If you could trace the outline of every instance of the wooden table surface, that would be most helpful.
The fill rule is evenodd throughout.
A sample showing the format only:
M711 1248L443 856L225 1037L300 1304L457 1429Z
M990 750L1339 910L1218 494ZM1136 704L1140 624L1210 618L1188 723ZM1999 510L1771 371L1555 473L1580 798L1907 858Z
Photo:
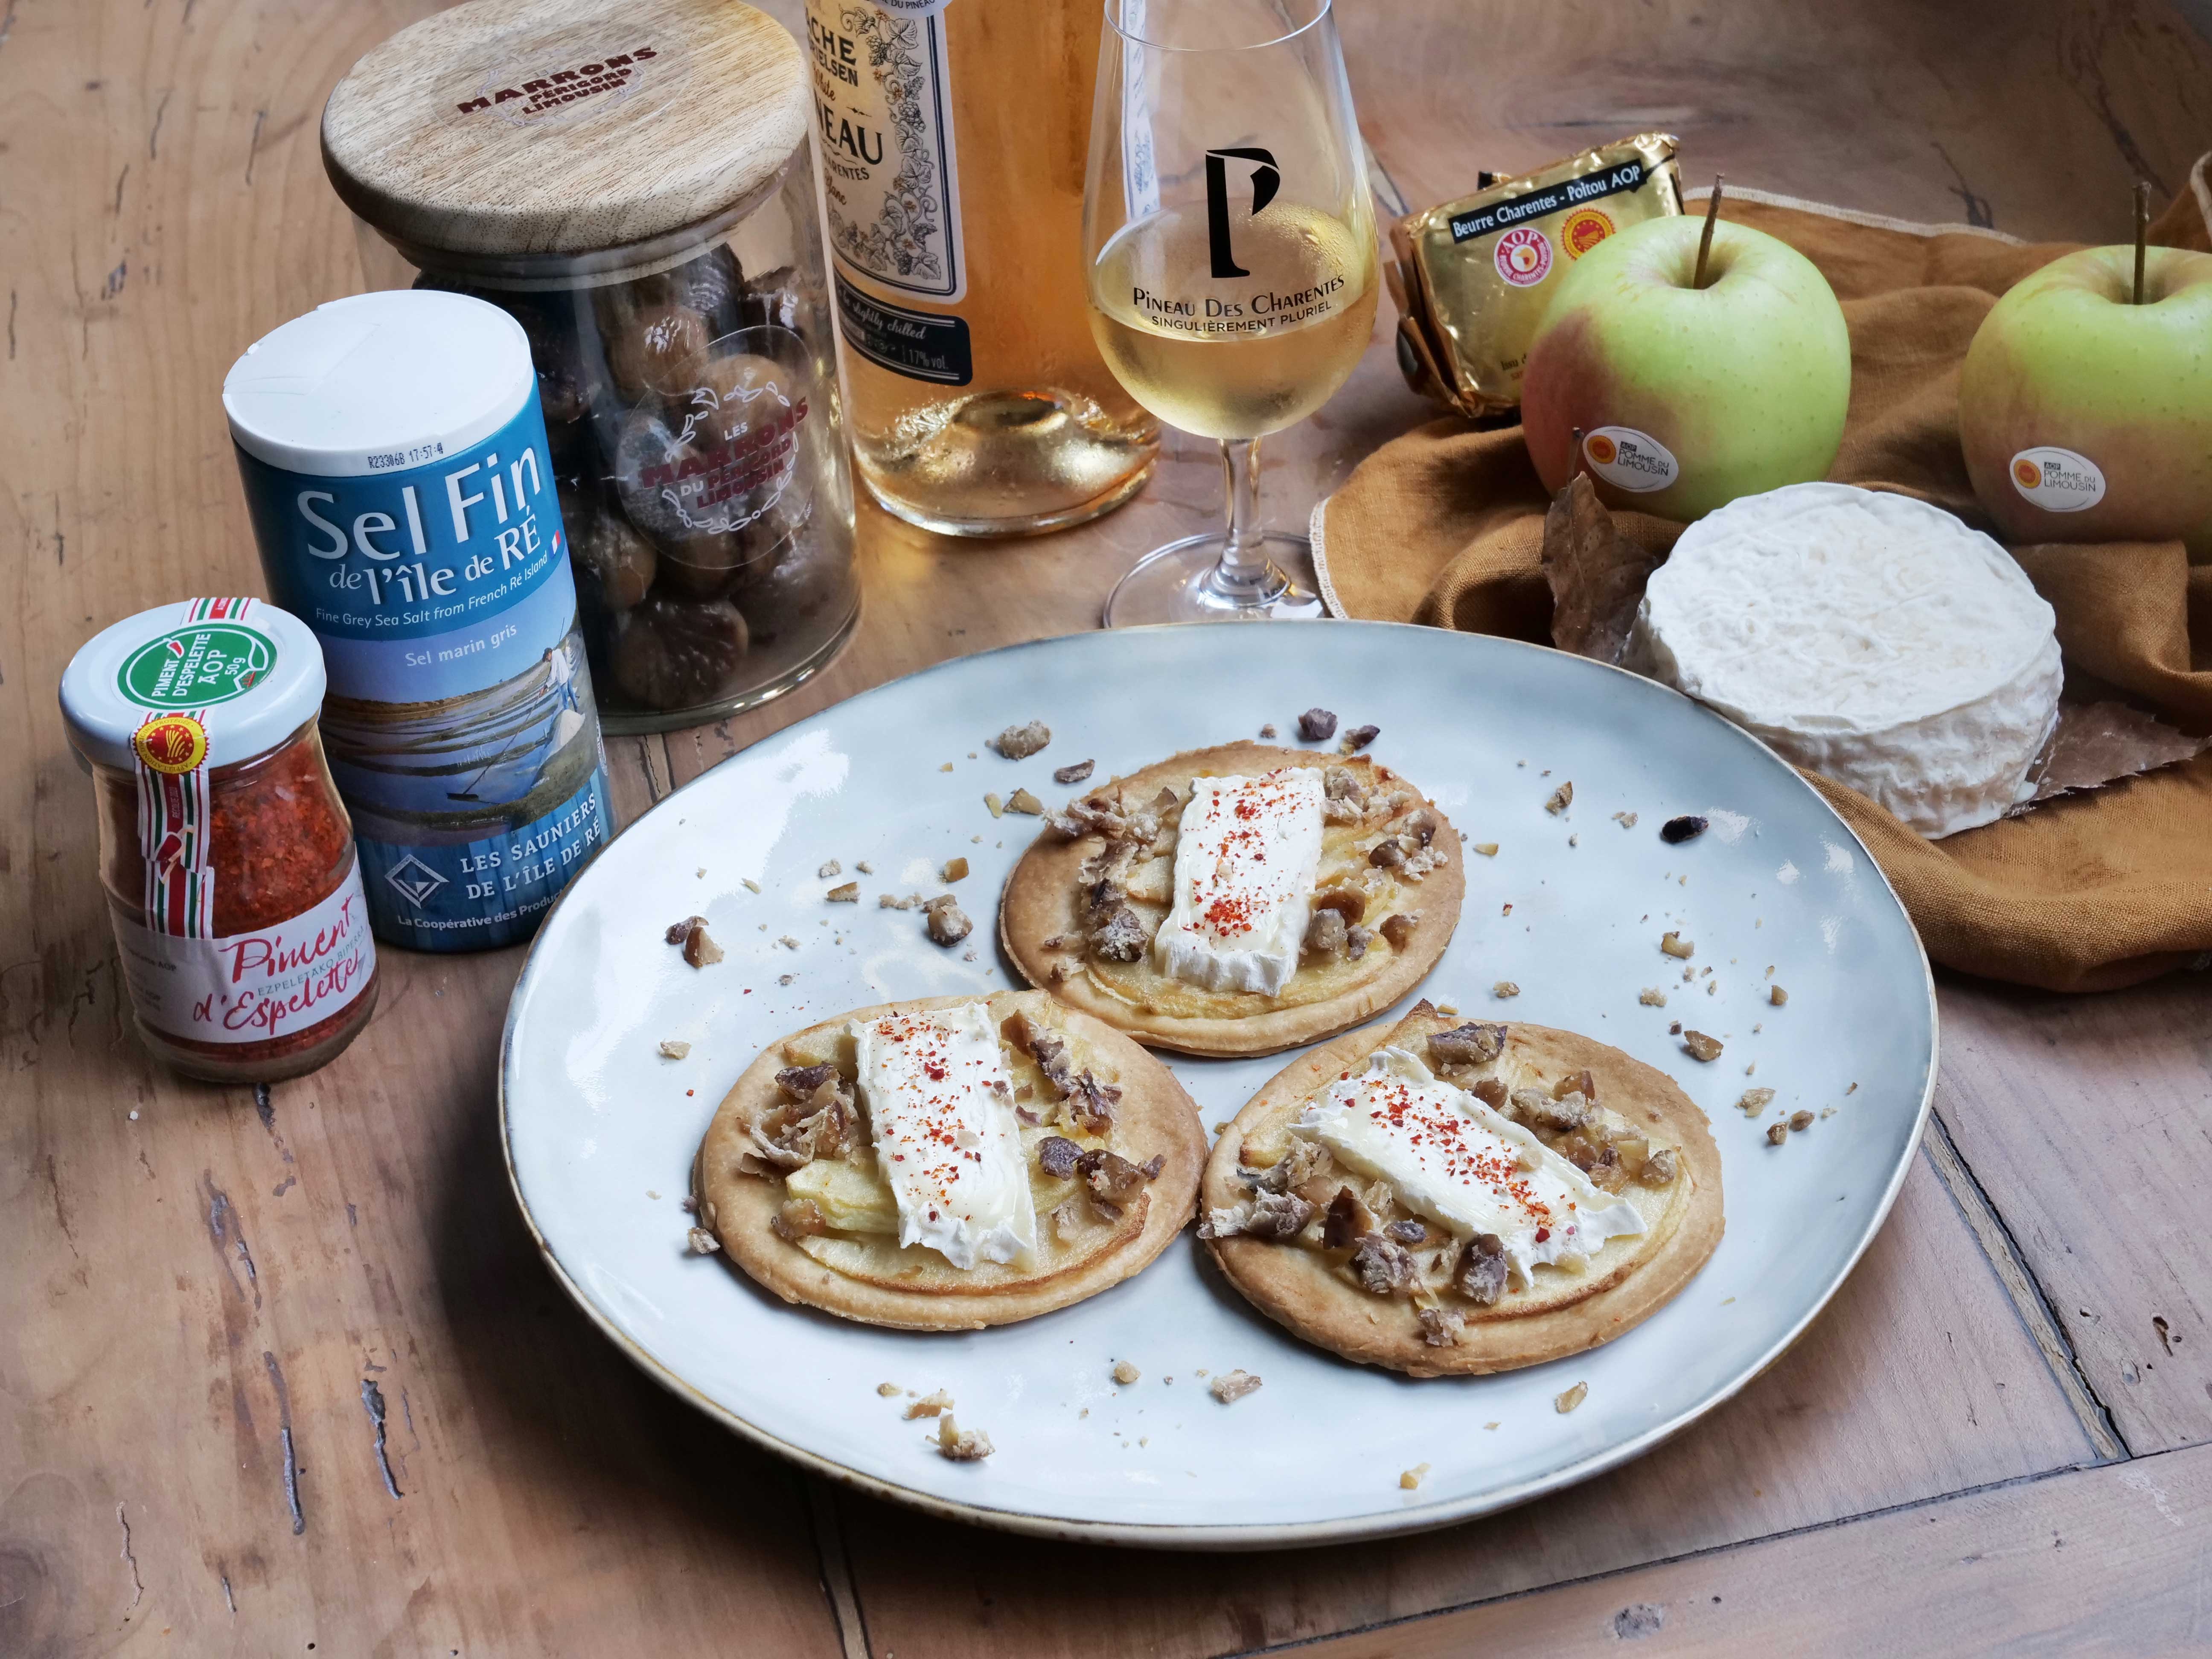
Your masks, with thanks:
M1887 1230L1808 1338L1740 1397L1646 1459L1536 1506L1399 1542L1231 1558L1075 1549L945 1525L799 1476L667 1396L592 1330L544 1272L510 1202L495 1136L494 1053L520 954L386 957L383 1006L341 1062L260 1093L179 1085L136 1045L95 878L90 792L64 746L53 691L66 658L99 625L158 601L260 586L217 391L234 354L277 323L361 284L350 228L322 177L315 131L326 89L359 53L430 6L410 0L0 0L0 258L7 294L0 425L10 598L0 617L0 1653L499 1654L1207 1655L1310 1642L1325 1656L1584 1650L1636 1638L1641 1651L2172 1650L2212 1644L2211 982L2185 974L2122 994L2069 999L1947 979L1937 1118ZM1375 153L1412 202L1641 127L1680 133L1690 172L1865 210L2047 237L2118 240L2138 173L2163 203L2212 138L2212 49L2154 0L1769 2L1340 0L1355 88ZM956 546L863 512L866 616L855 642L814 685L744 720L609 746L626 816L794 717L949 654L1084 628L1134 551L1209 520L1218 475L1201 447L1176 442L1144 498L1099 526L1022 544ZM1392 369L1384 330L1352 385L1310 425L1271 447L1269 516L1291 526L1376 442L1427 416Z

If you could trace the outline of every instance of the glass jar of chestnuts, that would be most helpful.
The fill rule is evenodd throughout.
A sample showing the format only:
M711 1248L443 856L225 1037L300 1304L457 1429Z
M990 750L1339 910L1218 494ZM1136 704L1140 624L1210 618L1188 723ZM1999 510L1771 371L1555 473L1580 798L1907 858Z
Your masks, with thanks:
M580 626L609 731L660 729L717 719L786 691L827 663L857 617L851 489L807 138L812 107L801 50L782 26L750 8L715 0L544 0L523 9L462 7L415 24L364 57L334 91L324 116L324 155L333 184L356 216L369 283L463 290L507 310L529 334L558 483L566 550L574 568Z

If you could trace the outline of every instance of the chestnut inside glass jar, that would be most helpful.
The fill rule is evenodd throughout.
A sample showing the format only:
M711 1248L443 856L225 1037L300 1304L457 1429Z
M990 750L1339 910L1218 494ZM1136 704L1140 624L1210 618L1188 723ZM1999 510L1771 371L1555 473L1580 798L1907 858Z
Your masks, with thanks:
M606 9L603 40L646 43L562 70L583 4L541 6L548 33L542 54L526 35L538 12L503 16L498 40L475 40L473 8L447 12L404 32L362 59L333 94L324 122L325 166L357 219L364 268L372 288L428 287L469 294L507 310L527 332L538 380L592 680L608 731L660 729L718 719L786 691L822 666L849 633L857 616L852 495L807 131L811 108L799 46L779 23L726 0L649 0ZM483 109L447 96L453 60L524 64Z

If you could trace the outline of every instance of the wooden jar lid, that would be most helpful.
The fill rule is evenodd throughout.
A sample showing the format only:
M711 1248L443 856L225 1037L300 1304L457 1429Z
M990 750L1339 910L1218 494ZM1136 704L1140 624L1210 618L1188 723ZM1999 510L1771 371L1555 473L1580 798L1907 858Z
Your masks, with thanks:
M325 166L340 198L362 218L405 248L484 256L580 255L641 243L729 215L768 185L805 139L810 106L803 52L784 26L738 0L474 0L411 25L362 58L330 95L321 127Z

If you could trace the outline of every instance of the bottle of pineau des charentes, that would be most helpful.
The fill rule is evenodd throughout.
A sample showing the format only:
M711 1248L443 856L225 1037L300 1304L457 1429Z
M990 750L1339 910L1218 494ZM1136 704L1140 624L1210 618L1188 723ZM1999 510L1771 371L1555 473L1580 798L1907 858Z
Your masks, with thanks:
M860 477L887 510L933 531L966 535L1023 534L1076 524L1116 507L1141 487L1157 451L1158 427L1103 366L1090 331L1082 264L1081 212L1101 9L1090 0L807 0L807 30L817 106L819 151L851 434Z

